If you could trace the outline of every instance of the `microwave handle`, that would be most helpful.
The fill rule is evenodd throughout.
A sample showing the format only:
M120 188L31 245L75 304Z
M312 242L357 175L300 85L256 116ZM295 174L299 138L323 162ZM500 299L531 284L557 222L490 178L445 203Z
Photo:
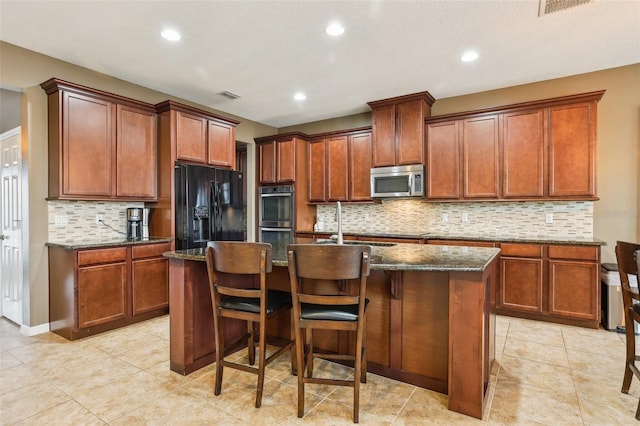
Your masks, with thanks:
M409 178L409 186L408 191L410 195L414 195L414 174L412 173L410 173Z

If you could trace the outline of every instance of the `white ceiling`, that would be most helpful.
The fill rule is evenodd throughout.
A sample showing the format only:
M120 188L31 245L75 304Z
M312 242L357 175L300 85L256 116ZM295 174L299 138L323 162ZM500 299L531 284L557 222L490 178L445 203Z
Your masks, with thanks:
M592 0L587 4L538 18L539 0L299 1L0 1L0 40L247 119L277 127L286 126L369 111L365 102L427 90L438 99L627 65L640 62L640 0ZM323 31L330 20L339 20L347 29L342 37L332 38ZM158 35L168 25L183 33L180 42L170 44ZM477 49L480 59L467 65L458 59L466 49ZM225 89L243 96L232 101L217 94ZM296 91L306 92L307 99L300 103L291 98Z

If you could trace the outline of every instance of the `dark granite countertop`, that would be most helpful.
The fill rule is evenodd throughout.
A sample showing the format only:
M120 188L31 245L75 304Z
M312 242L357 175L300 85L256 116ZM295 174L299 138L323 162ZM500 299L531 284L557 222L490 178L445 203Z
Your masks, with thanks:
M89 239L85 240L67 241L54 241L46 242L45 245L49 247L56 247L70 250L81 249L104 248L122 246L139 245L155 243L171 242L174 239L163 237L152 237L142 240L130 241L122 237L116 237L112 239L107 239L93 240Z
M563 237L543 235L535 236L501 236L495 235L487 236L465 235L452 235L426 234L401 234L379 233L343 232L345 236L359 237L411 239L437 240L462 241L475 241L494 242L498 243L505 242L521 243L544 244L571 245L581 245L598 246L607 245L604 241L594 238L570 237ZM328 230L319 232L309 231L296 231L296 233L302 235L325 234L335 234L335 231Z
M492 248L465 247L398 243L386 246L373 245L371 255L371 269L386 270L440 271L483 271L499 253L499 249ZM185 260L204 261L204 248L196 249L182 250L164 253L166 257ZM272 256L273 266L287 266L286 253L273 251ZM309 243L309 238L302 241L295 241L302 243Z

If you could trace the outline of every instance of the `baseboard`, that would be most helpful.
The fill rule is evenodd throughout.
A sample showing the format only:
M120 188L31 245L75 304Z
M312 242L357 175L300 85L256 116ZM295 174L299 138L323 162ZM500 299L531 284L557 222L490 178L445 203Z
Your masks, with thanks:
M32 327L30 327L25 325L21 325L21 329L20 330L21 334L29 336L34 336L40 334L46 333L50 331L50 324L48 323L44 323L46 324L42 324Z

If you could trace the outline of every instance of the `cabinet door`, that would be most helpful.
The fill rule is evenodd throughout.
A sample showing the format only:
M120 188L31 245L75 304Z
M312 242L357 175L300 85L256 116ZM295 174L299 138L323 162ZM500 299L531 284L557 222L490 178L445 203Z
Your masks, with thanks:
M78 285L77 292L78 314L78 328L84 328L94 326L127 317L127 270L125 261L118 263L78 268Z
M132 262L132 279L133 315L135 315L149 311L168 307L168 290L169 262L167 258L150 258L152 259L137 260Z
M348 198L348 181L349 177L348 168L348 136L339 136L326 139L325 142L326 149L327 169L326 173L327 177L327 191L328 201L346 201Z
M596 102L553 107L550 108L549 127L549 197L596 196L595 160L596 146Z
M427 179L427 198L432 199L456 199L460 198L460 164L459 141L459 121L448 121L450 122L436 123L427 125L427 165L426 169Z
M598 292L598 276L599 264L595 262L588 262L557 260L549 260L549 311L553 314L565 317L580 319L598 320L599 307Z
M373 141L373 167L392 166L396 164L396 109L395 104L377 108L372 111Z
M371 147L372 143L371 132L366 134L354 135L350 137L349 168L350 173L349 184L349 199L352 201L367 201L371 200L370 170L371 168Z
M326 169L325 162L325 140L317 140L309 142L308 147L309 158L308 159L308 202L322 202L326 201L325 182Z
M511 198L544 197L544 191L544 110L535 110L503 114L502 118L503 182L503 198Z
M543 267L543 263L542 259L521 258L507 257L501 257L501 269L500 288L499 307L513 309L520 311L542 312Z
M231 169L235 169L235 127L224 123L213 120L208 120L208 132L207 136L208 140L208 163L215 166L226 167Z
M114 163L115 133L113 104L109 101L64 91L63 96L62 155L61 161L63 184L63 194L73 196L85 196L108 197L112 196L112 176L116 173L113 169Z
M296 177L295 171L296 169L296 139L295 138L288 140L278 141L276 146L277 152L276 159L277 157L277 182L281 183L294 182Z
M185 160L206 164L207 132L207 127L208 121L206 118L178 111L176 113L176 152L178 160Z
M276 141L266 143L260 144L258 148L259 154L259 179L261 184L276 183Z
M118 104L117 108L116 179L116 193L117 197L148 198L155 199L157 192L157 179L156 122L154 113Z
M490 116L476 117L463 120L463 167L464 171L463 188L463 194L465 198L498 198L499 174L498 115Z
M396 160L398 165L419 164L424 164L424 120L423 101L418 100L399 103L396 108L396 117L397 149Z

